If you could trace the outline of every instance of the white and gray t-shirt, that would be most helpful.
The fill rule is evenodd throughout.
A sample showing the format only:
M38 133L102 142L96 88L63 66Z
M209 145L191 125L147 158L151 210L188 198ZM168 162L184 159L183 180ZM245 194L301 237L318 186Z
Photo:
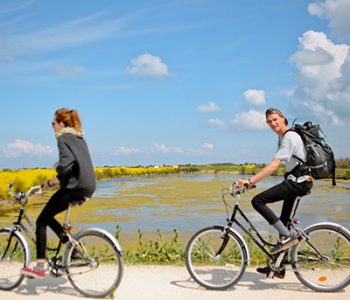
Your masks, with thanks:
M285 164L286 168L286 172L289 172L295 168L298 164L298 160L293 157L293 155L299 158L304 161L306 161L306 150L303 142L299 134L293 131L288 131L279 142L279 148L277 152L274 157L275 159L279 159Z

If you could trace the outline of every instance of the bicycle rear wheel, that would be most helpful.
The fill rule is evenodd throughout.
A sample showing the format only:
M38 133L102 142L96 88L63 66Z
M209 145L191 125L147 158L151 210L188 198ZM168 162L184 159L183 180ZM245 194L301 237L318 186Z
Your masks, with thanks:
M74 247L71 243L65 253L65 265L69 280L74 287L84 296L102 298L113 294L120 283L123 273L123 260L120 252L114 242L106 235L100 231L89 230L81 233L75 239L80 244Z
M21 269L26 265L27 259L27 252L21 239L14 233L8 229L0 229L0 290L11 290L19 286L25 277L25 276L21 274Z
M308 239L303 239L298 245L294 247L292 254L292 264L296 277L306 286L316 291L323 292L335 292L344 288L350 283L350 235L339 226L330 224L320 224L308 228L304 231Z
M208 289L217 289L219 290L226 289L234 285L241 277L245 271L247 258L247 253L242 241L231 232L225 234L223 226L213 226L201 230L192 237L188 243L186 250L186 267L193 279L202 286Z

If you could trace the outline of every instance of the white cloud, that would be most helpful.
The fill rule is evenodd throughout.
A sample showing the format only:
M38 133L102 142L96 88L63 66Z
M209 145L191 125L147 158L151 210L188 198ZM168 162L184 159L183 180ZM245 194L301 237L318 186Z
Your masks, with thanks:
M184 150L180 147L169 147L163 144L155 144L154 147L156 152L158 152L164 154L183 154L184 152Z
M203 143L199 148L195 149L189 148L185 149L180 147L170 147L166 145L162 144L155 144L154 147L154 151L164 154L175 154L184 155L188 154L203 155L210 154L214 149L214 145L210 143Z
M247 112L243 112L239 114L236 115L232 121L233 123L234 124L240 127L247 129L259 130L266 129L266 123L265 114L262 112L252 109Z
M261 90L250 89L244 92L244 96L247 102L249 103L257 106L264 105L266 101L265 100L265 91Z
M61 66L55 66L54 69L55 74L56 74L63 77L74 76L78 76L84 73L85 71L85 70L84 66L73 66L69 67Z
M19 157L24 156L39 157L44 156L51 155L55 152L53 147L39 144L34 144L30 142L24 140L18 139L16 139L14 143L9 144L4 147L0 148L0 153L2 153L7 157Z
M314 65L322 65L330 63L333 61L333 56L327 51L319 47L318 47L314 49L304 49L303 51L299 51L295 53L291 59L293 61L299 66Z
M142 150L135 148L130 148L122 146L119 146L116 150L116 154L121 155L129 155L141 153L143 152Z
M201 146L200 150L203 152L207 152L205 153L209 152L212 152L214 148L214 145L209 143L205 143Z
M326 20L329 21L329 26L337 36L345 38L350 38L350 0L325 0L323 1L318 1L314 3L309 4L308 10L311 15L314 15Z
M9 4L6 8L6 6L1 6L0 9L0 14L4 14L11 13L16 11L21 10L31 5L36 1L34 0L29 0L31 1L22 2L24 3L19 3L9 2Z
M214 102L210 102L207 104L199 105L197 108L198 111L201 112L216 112L220 110L220 107Z
M162 61L160 57L151 55L147 53L144 53L136 58L132 59L130 68L129 66L128 68L128 72L132 75L139 76L162 77L167 76L169 75L168 66L164 63Z
M62 23L49 27L14 35L8 36L5 35L1 47L5 52L11 52L11 55L43 53L49 51L56 51L60 49L70 48L89 43L116 37L121 31L122 26L126 20L125 18L110 20L101 20L103 13L97 13L92 15Z
M208 124L213 127L220 128L225 128L226 126L225 122L217 118L212 118L208 120Z
M191 148L186 151L188 154L203 155L207 155L213 152L214 148L214 145L210 143L203 143L199 148L195 149L193 149Z
M299 50L291 57L291 61L298 67L298 73L294 75L297 85L292 96L296 109L301 113L303 107L309 112L313 114L315 118L330 122L335 125L342 125L350 116L350 58L349 45L333 43L324 33L320 32L308 31L299 39Z

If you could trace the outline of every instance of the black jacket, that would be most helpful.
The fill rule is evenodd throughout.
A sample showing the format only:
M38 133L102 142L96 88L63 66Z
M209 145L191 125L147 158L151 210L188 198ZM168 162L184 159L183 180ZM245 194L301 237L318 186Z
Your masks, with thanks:
M87 145L85 141L82 137L78 137L70 133L60 135L57 141L59 152L59 161L56 169L61 188L65 189L78 196L91 197L96 188L96 179L91 159Z

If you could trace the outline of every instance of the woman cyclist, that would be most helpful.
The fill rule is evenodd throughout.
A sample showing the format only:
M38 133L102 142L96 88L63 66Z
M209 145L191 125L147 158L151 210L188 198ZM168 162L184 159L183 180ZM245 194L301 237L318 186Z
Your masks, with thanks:
M57 141L59 153L59 160L56 165L57 177L49 180L42 185L43 188L47 188L59 183L60 187L58 191L52 196L41 212L36 222L36 238L37 260L36 265L32 268L26 267L21 270L22 274L32 277L42 279L45 275L45 264L47 237L46 232L47 225L51 228L59 238L63 232L62 225L53 217L68 208L70 202L83 201L87 198L91 197L95 190L96 186L96 181L93 167L87 145L83 137L84 134L81 128L81 122L77 111L61 108L56 111L54 117L52 124Z
M288 122L284 114L279 109L273 108L265 110L266 121L269 126L279 137L279 148L271 163L249 179L241 179L236 183L238 187L242 187L247 184L251 187L266 177L273 174L283 162L286 168L285 178L282 182L263 192L255 196L252 200L252 205L267 221L272 226L278 231L280 238L278 242L271 252L273 254L281 252L299 243L298 237L293 235L286 226L290 217L296 197L305 195L309 193L313 185L312 179L307 173L300 161L306 161L306 150L303 142L299 134L292 130L289 131ZM282 211L279 219L276 215L266 204L273 203L278 201L283 201ZM271 272L268 267L256 269L259 272L267 275ZM278 277L283 277L285 274L277 274Z

